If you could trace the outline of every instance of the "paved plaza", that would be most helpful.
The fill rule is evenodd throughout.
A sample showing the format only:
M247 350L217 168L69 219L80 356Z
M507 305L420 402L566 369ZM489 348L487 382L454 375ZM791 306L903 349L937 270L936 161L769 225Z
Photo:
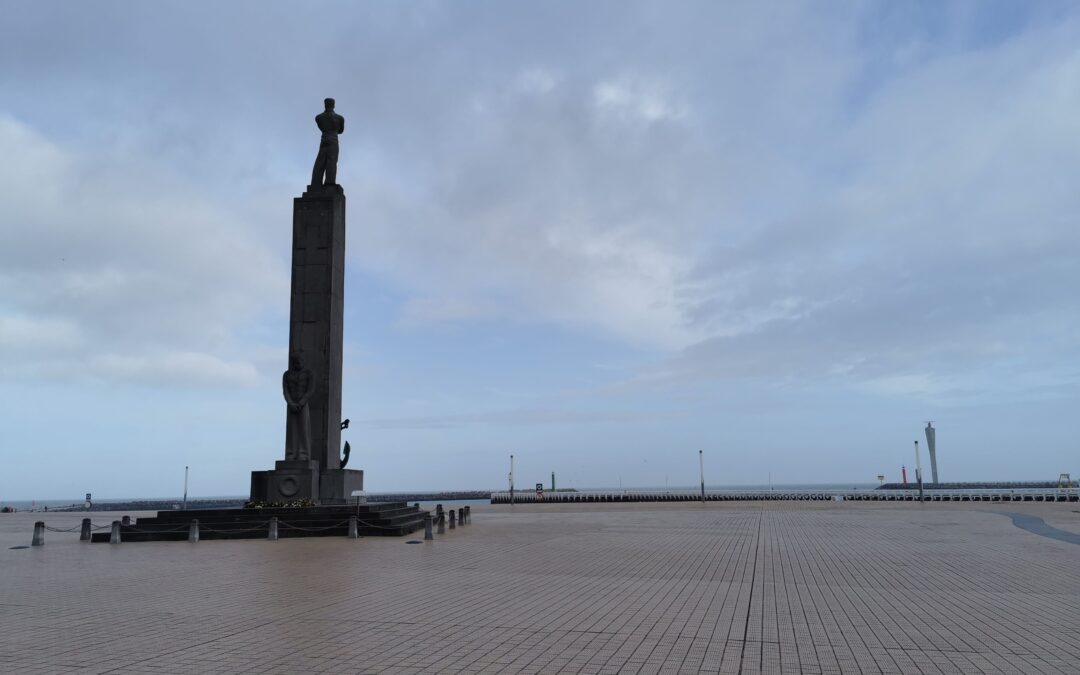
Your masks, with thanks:
M1080 535L1078 504L758 503L525 505L473 507L473 523L417 545L406 538L339 538L92 545L78 542L78 533L47 533L44 548L11 549L30 542L34 519L59 528L77 526L83 514L0 514L0 673L182 674L207 673L796 673L1080 673L1080 545L1023 530L995 510L1031 514L1057 529ZM120 515L94 513L95 525Z

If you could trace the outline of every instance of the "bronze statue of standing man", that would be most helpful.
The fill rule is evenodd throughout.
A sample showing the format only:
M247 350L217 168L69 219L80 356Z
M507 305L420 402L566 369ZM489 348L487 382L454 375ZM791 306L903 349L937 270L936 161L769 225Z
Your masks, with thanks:
M334 112L335 100L327 97L324 101L325 108L324 112L316 116L315 120L322 133L320 145L313 169L311 187L317 187L325 185L336 185L336 173L339 150L338 137L344 130L344 117Z

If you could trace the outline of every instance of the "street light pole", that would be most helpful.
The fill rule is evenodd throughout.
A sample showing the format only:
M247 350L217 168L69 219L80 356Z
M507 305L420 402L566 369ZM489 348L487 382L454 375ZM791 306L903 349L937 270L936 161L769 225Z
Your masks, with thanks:
M921 470L921 463L918 440L914 442L915 447L916 463L916 476L918 484L920 502L923 502L923 482Z
M183 497L183 508L186 509L186 505L188 490L188 481L189 467L185 466L184 492Z
M701 496L701 501L704 502L705 500L705 484L704 480L703 459L703 450L699 450L699 462L700 474Z
M514 483L513 479L514 469L514 456L512 453L510 456L511 463L510 464L510 472L509 476L510 488L510 499L512 505L514 502Z

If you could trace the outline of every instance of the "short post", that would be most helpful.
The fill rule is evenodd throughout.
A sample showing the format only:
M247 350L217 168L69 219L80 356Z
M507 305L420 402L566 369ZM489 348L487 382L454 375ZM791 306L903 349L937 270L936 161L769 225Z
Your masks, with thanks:
M91 519L89 518L82 519L82 523L80 535L80 541L91 541Z
M354 539L358 538L358 521L357 516L353 515L349 518L348 538Z
M424 514L424 525L425 531L424 536L424 540L434 540L432 529L432 517L430 512Z
M121 522L118 520L114 520L111 525L110 544L120 544L122 540L121 539Z
M470 506L466 505L464 508L466 518L466 522L471 525L471 510Z
M129 515L125 515L122 517L121 524L124 526L130 526L131 524L131 520Z
M268 540L273 541L278 541L278 518L275 516L270 519L269 523L268 536Z
M189 534L188 541L191 543L197 543L199 540L199 519L193 519L189 527Z
M441 535L446 533L446 520L445 513L438 513L437 517L438 525L437 529L437 533Z
M458 508L458 520L460 525L464 526L466 523L464 515L464 508Z
M455 510L451 509L449 511L449 529L456 529L455 518Z
M35 522L32 539L32 546L44 546L44 531L45 526L43 520Z
M444 513L444 509L442 504L437 504L435 514L437 519L443 517Z

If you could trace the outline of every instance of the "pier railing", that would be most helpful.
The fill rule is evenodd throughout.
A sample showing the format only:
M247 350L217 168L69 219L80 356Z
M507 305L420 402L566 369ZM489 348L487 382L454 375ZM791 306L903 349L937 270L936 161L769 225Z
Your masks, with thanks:
M834 489L708 490L704 494L705 501L750 501L769 500L792 501L919 501L919 491L915 489L884 490L880 489ZM611 490L597 491L558 492L540 494L515 490L512 503L578 503L601 502L689 502L702 500L701 490ZM1009 502L1016 501L1039 502L1080 502L1080 490L1074 488L961 489L936 489L925 487L923 494L923 502ZM511 492L496 492L491 494L491 504L511 504Z

